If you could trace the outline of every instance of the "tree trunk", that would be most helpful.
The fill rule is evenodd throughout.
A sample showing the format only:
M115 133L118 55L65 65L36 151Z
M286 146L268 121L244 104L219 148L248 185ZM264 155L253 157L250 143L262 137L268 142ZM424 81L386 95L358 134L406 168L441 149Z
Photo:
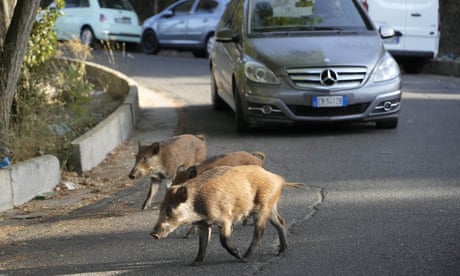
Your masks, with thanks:
M10 119L10 114L17 83L20 75L22 63L29 38L40 2L40 0L18 0L14 10L14 13L4 39L3 47L0 50L0 136L0 141L6 142Z

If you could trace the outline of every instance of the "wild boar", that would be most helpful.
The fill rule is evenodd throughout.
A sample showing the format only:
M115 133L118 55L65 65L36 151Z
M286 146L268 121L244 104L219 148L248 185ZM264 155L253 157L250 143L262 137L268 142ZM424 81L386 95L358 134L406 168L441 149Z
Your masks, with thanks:
M263 167L265 159L265 154L261 152L254 152L239 151L235 152L232 152L219 155L209 158L202 162L198 165L192 166L185 170L184 166L180 166L176 172L176 176L173 181L172 185L178 185L183 183L187 180L193 178L207 170L221 166L228 166L251 165L257 165ZM186 238L196 233L197 231L197 226L192 226L188 231L184 237ZM247 225L247 219L244 219L243 225Z
M149 194L142 207L144 209L149 208L155 194L154 190L154 186L161 182L165 183L167 187L171 185L172 181L175 177L177 168L181 166L189 167L200 163L206 159L207 153L207 147L204 135L199 135L183 134L185 135L174 136L168 139L148 145L139 145L138 153L135 160L135 164L129 174L129 179L135 179L146 174L152 178Z
M270 172L259 166L249 165L236 167L224 166L215 168L202 173L180 185L171 186L167 191L160 207L159 217L151 235L157 239L164 238L178 227L183 225L192 224L198 225L200 231L199 236L199 248L197 256L192 264L196 265L201 263L204 259L209 238L211 234L211 226L216 225L220 228L220 241L222 246L232 255L238 259L246 260L251 256L262 238L267 220L276 228L280 243L278 254L282 253L288 248L285 222L278 212L277 204L284 185L297 186L296 184L288 183L280 176ZM254 230L252 242L243 256L230 239L233 223L250 215L254 220Z

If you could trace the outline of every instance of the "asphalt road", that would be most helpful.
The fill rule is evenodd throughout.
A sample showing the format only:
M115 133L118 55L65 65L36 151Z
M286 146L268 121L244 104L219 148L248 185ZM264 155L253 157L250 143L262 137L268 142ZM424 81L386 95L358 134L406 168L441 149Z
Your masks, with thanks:
M460 79L431 75L403 75L404 94L399 128L392 130L376 130L372 124L358 124L335 126L300 126L293 128L270 128L247 134L237 134L234 129L232 111L215 112L210 106L208 65L206 59L197 59L185 54L173 56L169 53L153 56L138 53L118 54L110 57L100 52L95 59L132 77L140 83L172 98L181 105L179 131L183 133L206 133L210 155L236 150L264 151L267 156L266 167L292 181L304 182L309 188L303 192L289 190L284 194L280 210L289 223L289 249L283 257L276 257L276 236L270 225L253 262L243 263L237 261L222 249L215 233L210 243L209 253L201 267L190 267L198 246L196 238L181 239L181 230L164 240L154 241L148 235L152 225L145 220L155 215L155 211L141 212L113 219L114 224L130 225L130 231L117 231L117 227L97 235L59 237L27 242L27 251L21 252L21 245L13 249L23 254L27 268L10 271L6 275L77 275L84 273L91 275L365 275L460 275ZM235 243L244 248L251 236L251 227L235 226ZM315 206L304 204L313 201Z

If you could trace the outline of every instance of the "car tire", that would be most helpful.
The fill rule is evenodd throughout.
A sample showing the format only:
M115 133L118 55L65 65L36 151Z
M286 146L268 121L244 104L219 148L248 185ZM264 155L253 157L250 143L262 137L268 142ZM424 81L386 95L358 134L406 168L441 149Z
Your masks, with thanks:
M236 131L240 133L250 132L250 128L247 120L244 114L240 97L240 93L238 89L236 84L234 82L233 88L235 104L235 117Z
M396 118L392 119L390 119L378 121L376 121L376 128L379 129L393 129L397 128L398 124L398 119Z
M216 82L213 71L211 69L211 97L212 103L214 110L223 110L226 106L226 104L218 94L217 91L218 90Z
M210 53L211 48L212 50L212 46L211 44L215 41L211 40L213 39L213 34L208 34L208 35L205 40L204 47L203 49L195 50L192 52L195 57L200 58L208 58Z
M80 41L83 45L88 46L95 46L95 37L93 32L91 28L89 27L85 27L81 30L80 37Z
M157 54L160 50L160 48L158 40L154 31L152 30L147 30L143 33L142 37L141 46L144 53L149 54Z

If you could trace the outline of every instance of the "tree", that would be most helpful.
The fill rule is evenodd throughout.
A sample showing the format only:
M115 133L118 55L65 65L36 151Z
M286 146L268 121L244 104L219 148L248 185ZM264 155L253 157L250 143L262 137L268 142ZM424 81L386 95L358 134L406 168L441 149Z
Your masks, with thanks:
M0 12L0 17L3 21L0 31L1 42L0 47L0 141L7 141L7 137L10 120L10 115L17 83L20 75L22 64L30 35L40 2L40 0L21 0L13 1L2 0ZM13 10L14 5L14 13L8 26L9 11Z

